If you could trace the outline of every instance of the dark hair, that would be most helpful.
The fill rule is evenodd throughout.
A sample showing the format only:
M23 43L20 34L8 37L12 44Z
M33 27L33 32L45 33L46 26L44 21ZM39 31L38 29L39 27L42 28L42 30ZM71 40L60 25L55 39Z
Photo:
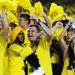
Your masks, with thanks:
M31 25L28 27L36 27L39 33L40 30L40 27L37 25Z
M23 18L28 21L28 25L30 22L30 16L31 15L27 14L21 13L23 14L19 14L21 15L18 17Z
M54 23L53 21L52 27L56 26L54 25L59 21L55 21Z
M63 27L65 27L69 21L70 20L65 19L67 20L60 20L60 22L62 22L63 23ZM52 26L55 26L56 23L59 22L59 20L54 22L53 22Z
M61 23L62 21L64 28L66 26L69 21L68 19L64 20L61 20Z
M24 43L25 37L23 32L21 30L20 32L17 36L14 42L15 43L20 44L18 45L22 45ZM19 35L21 34L23 38L23 40L20 40L18 36Z
M70 27L67 29L67 32L71 32L69 31L75 32L75 28L71 27L73 26L68 26Z
M13 22L11 22L10 24L10 28L11 26L13 30L17 25Z

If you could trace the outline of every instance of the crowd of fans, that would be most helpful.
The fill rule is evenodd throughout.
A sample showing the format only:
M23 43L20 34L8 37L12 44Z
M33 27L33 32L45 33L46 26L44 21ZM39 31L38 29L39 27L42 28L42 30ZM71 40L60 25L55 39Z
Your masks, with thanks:
M51 3L50 9L48 10L47 11L43 5L42 5L40 1L37 0L35 3L31 3L30 0L3 0L1 1L0 2L0 40L0 75L75 75L75 19L71 17L64 12L64 8L54 3Z

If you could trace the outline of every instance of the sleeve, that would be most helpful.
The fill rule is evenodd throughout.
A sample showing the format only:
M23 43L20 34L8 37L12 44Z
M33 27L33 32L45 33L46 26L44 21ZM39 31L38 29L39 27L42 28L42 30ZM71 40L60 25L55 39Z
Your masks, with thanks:
M12 44L9 49L12 51L16 52L18 54L22 57L24 58L28 56L33 53L32 49L28 46L24 47L21 46L16 44Z
M27 46L20 52L20 56L22 56L24 58L28 56L33 53L32 49L28 46Z
M13 51L19 54L21 51L22 49L23 51L23 47L21 47L21 46L16 44L12 44L9 48L9 50Z

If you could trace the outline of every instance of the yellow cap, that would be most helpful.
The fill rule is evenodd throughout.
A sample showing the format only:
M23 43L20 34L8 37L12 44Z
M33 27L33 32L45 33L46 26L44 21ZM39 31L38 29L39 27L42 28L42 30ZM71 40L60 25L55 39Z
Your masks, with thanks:
M17 36L20 32L21 30L22 32L22 28L18 26L16 28L15 27L11 33L10 37L11 43L13 43Z

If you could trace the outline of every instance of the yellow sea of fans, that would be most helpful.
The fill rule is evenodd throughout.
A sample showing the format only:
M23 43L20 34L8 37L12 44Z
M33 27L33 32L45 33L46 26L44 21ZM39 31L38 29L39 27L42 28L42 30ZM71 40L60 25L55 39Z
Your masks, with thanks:
M44 7L40 1L35 2L34 5L32 5L30 0L0 0L0 75L75 75L75 19L66 14L62 6L58 5L55 3L51 3L51 5L47 13L44 8Z

